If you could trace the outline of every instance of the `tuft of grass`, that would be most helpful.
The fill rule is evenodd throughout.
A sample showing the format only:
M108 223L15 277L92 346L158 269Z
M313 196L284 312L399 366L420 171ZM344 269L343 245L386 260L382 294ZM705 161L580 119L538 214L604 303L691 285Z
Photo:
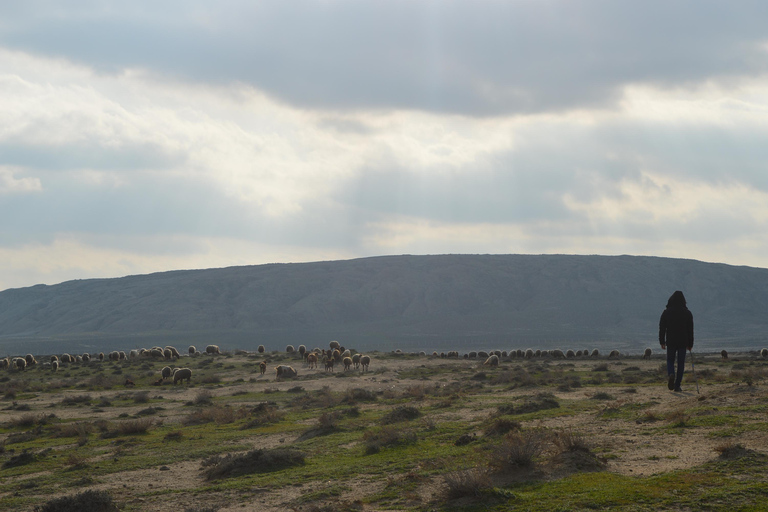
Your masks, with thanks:
M244 407L234 408L228 406L214 405L194 411L181 421L186 425L195 425L213 422L217 424L229 424L248 416L248 410Z
M466 497L473 497L480 496L483 490L492 488L492 482L488 470L481 468L472 468L463 470L449 472L442 476L445 487L445 497L448 499L456 499Z
M369 455L377 453L383 448L416 442L415 434L393 426L386 426L378 429L366 430L363 436L363 441L365 445L365 453Z
M554 395L550 393L540 393L534 396L524 398L522 404L504 404L497 407L499 414L507 414L514 415L530 413L550 409L561 407L559 403Z
M90 404L92 399L91 395L84 394L86 395L81 395L71 396L65 397L59 404L66 406L70 406L84 404Z
M501 470L513 468L528 468L534 465L534 459L542 453L545 437L541 432L534 430L526 430L528 431L512 432L506 435L503 442L495 449L491 458L491 465Z

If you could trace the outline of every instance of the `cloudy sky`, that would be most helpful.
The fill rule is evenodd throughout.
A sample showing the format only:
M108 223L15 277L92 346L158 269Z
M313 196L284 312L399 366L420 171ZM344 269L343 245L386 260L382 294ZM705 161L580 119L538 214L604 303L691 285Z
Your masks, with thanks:
M499 253L636 254L687 258L768 268L768 4L761 1L509 1L393 0L44 2L0 2L0 289L92 277L112 277L176 269L352 258L388 254Z

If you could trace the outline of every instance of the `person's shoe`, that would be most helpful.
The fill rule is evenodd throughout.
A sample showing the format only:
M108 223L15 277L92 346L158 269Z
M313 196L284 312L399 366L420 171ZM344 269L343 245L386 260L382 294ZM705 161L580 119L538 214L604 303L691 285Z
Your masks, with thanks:
M674 390L675 388L675 376L674 374L670 374L668 378L668 389L670 390Z
M674 392L681 392L684 390L680 389L682 388L678 386L674 388Z

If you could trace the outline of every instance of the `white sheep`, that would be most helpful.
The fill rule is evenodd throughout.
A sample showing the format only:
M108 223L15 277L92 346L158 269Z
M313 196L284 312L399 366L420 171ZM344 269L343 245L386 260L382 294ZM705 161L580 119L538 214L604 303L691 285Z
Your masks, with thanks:
M196 347L191 345L188 348L188 354L191 356L195 354L196 352Z
M14 364L17 369L22 371L26 369L27 364L26 363L26 359L22 357L19 357L14 360Z
M91 358L90 354L88 353L84 353L82 356L82 361L85 362L89 362Z
M265 348L264 345L259 345L257 349L258 354L259 353L263 353L265 352Z
M616 358L620 357L620 353L619 351L614 349L610 352L608 357L611 358Z
M221 352L219 346L215 345L209 345L207 346L206 347L206 354L212 355L217 354L221 354Z
M172 369L168 366L164 366L161 371L161 375L163 380L168 379L173 374Z
M566 352L566 358L568 358L570 359L575 357L575 353L572 349L568 349Z
M170 350L173 358L179 359L181 357L179 351L173 346L166 346L165 348L166 350Z
M139 357L139 353L137 349L131 349L129 353L129 358L131 359L135 359Z
M57 371L59 367L59 360L57 359L55 360L54 360L50 363L52 371Z
M530 349L526 349L525 354L525 358L528 359L529 359L533 358L534 354L534 352L533 350L529 348Z
M766 358L768 358L768 348L764 348L760 350L761 357Z
M352 357L352 362L354 365L355 369L357 369L359 368L361 355L359 354L354 354Z
M177 382L181 381L186 380L189 385L192 373L190 368L176 368L173 373L173 383L175 386Z
M600 353L598 349L593 349L590 356L594 358L599 357Z
M339 349L340 347L340 343L337 341L330 341L329 345L330 349Z
M498 366L499 364L499 357L495 354L493 354L488 357L483 364L489 366Z
M652 349L650 348L646 348L643 355L643 359L650 360L652 353Z
M564 357L564 353L559 349L555 349L550 351L550 355L554 358L562 358Z
M370 356L366 355L361 355L360 361L360 365L361 365L364 372L368 370L371 359Z

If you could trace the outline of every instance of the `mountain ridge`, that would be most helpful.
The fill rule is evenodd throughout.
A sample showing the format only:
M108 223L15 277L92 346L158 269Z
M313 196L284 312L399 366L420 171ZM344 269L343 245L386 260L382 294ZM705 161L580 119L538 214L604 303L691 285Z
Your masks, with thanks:
M315 346L337 338L355 340L359 345L386 348L397 346L434 349L453 344L489 344L493 346L609 342L631 349L655 343L658 318L673 290L683 289L695 318L697 338L704 343L749 346L763 342L768 323L763 313L768 305L768 269L649 256L500 255L445 255L421 256L402 255L304 263L280 263L195 270L177 270L116 278L86 279L0 291L0 345L26 342L45 343L57 346L74 343L116 343L136 345L158 339L176 342L209 340L246 349L259 344L302 343Z

